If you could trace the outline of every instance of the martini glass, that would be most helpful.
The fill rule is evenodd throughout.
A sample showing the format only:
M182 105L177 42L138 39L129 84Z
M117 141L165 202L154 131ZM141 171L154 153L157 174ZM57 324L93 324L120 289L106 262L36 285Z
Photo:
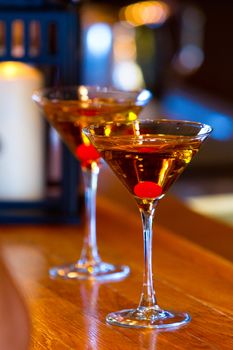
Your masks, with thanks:
M80 161L84 180L85 194L86 218L86 227L83 246L80 257L76 262L55 267L50 269L50 275L54 278L59 277L69 279L114 280L123 278L129 274L129 267L122 265L115 265L108 263L102 261L98 252L96 237L96 199L97 181L101 162L100 155L90 143L88 139L82 132L82 128L94 122L99 122L112 120L117 121L134 120L143 107L151 98L151 93L147 90L131 92L120 91L113 88L94 86L67 86L69 87L47 88L37 91L33 95L33 100L41 107L48 121L56 130L62 139L76 158Z
M129 123L109 123L94 125L84 129L84 133L88 136L107 163L135 199L141 214L144 239L144 265L143 284L141 298L137 308L118 311L109 314L106 319L109 324L127 327L144 328L165 328L176 327L190 322L190 317L187 313L162 310L158 305L153 285L152 272L152 224L156 206L160 200L189 163L211 131L210 127L204 124L185 121L157 120L149 120L141 121L137 120Z

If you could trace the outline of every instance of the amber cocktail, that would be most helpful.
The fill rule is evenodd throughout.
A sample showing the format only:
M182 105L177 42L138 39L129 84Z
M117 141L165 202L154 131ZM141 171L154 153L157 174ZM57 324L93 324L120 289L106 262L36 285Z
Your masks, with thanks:
M143 285L140 303L136 309L128 309L110 313L106 319L109 324L127 327L146 328L160 328L177 327L190 321L189 313L163 310L158 306L153 285L152 270L152 226L156 205L184 170L198 150L211 131L209 126L204 124L185 121L157 120L149 120L141 121L137 120L133 122L117 123L113 122L90 126L84 129L85 133L108 164L124 185L134 197L141 213L144 239L144 264Z
M99 123L105 121L118 121L135 120L145 104L150 100L151 96L150 92L146 90L131 92L120 91L112 88L93 86L70 86L72 87L50 88L39 90L33 94L33 99L42 109L48 121L56 130L62 139L76 158L80 161L84 179L86 212L86 229L83 246L80 257L77 262L56 267L50 268L50 275L53 277L100 280L115 280L127 276L129 272L129 267L122 265L114 265L102 261L98 252L96 238L96 198L97 180L101 162L100 155L90 143L88 138L82 132L82 128L93 123Z

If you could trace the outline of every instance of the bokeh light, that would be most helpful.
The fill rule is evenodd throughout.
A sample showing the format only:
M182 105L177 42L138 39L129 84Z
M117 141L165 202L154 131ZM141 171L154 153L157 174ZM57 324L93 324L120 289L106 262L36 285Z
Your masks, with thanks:
M194 121L200 122L201 121L205 123L210 125L213 129L211 136L214 139L221 141L227 141L233 138L233 119L231 115L225 114L217 111L213 108L204 105L198 101L190 98L182 94L173 92L175 93L169 93L164 97L162 101L162 105L163 111L171 117L175 116L173 117L176 119L188 119Z
M120 20L125 21L133 26L148 25L153 25L157 26L162 24L166 21L170 14L170 7L165 2L161 1L146 1L142 2L138 2L127 6L121 9L120 14Z
M116 63L113 72L113 82L116 87L123 90L133 90L141 88L144 84L144 82L142 72L139 66L136 62L132 61L121 61L123 62Z
M108 24L104 23L95 23L88 28L86 41L87 39L87 46L89 53L95 56L100 56L105 55L111 50L112 42L112 33L111 28Z

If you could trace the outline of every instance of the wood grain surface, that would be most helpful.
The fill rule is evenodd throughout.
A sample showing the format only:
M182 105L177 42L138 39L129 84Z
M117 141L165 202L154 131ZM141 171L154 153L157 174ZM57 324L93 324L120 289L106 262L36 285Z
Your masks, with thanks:
M59 225L47 226L2 226L0 230L1 252L0 274L1 278L0 307L0 329L4 326L5 331L0 333L0 350L30 349L35 350L54 349L52 350L145 350L208 349L233 350L233 267L232 262L177 232L178 228L171 230L155 222L153 246L153 263L155 287L159 304L163 308L190 312L192 319L190 324L172 331L165 331L129 329L107 325L105 321L106 313L136 306L139 301L142 281L143 247L140 218L136 207L123 192L116 195L122 196L122 203L114 199L114 193L107 195L101 184L97 204L97 222L99 251L103 259L109 262L128 264L132 270L129 277L119 282L98 283L79 281L51 280L48 275L48 270L51 266L77 260L79 256L83 235L83 226L63 226ZM13 287L14 291L9 301L9 292ZM17 339L16 345L12 345L12 338ZM195 228L191 221L187 227ZM224 238L224 226L220 235ZM168 208L171 200L167 198ZM12 281L10 285L5 281Z
M161 227L157 227L154 239L154 273L155 285L160 306L166 308L187 311L192 315L191 324L174 331L158 332L154 330L136 330L110 326L105 323L105 317L108 312L136 306L139 300L141 289L143 256L141 228L139 216L133 214L128 216L126 212L102 197L98 205L98 240L101 256L108 261L127 264L131 267L131 276L122 281L111 283L95 283L80 281L60 281L48 279L48 268L53 265L75 260L80 253L82 238L82 227L72 226L15 226L1 227L1 249L4 262L18 286L18 291L23 295L31 322L31 327L28 335L31 343L30 349L52 349L56 350L77 349L100 350L131 349L233 349L233 300L232 296L233 284L233 266L230 262L188 241ZM20 328L22 322L18 319ZM11 328L11 322L7 325Z

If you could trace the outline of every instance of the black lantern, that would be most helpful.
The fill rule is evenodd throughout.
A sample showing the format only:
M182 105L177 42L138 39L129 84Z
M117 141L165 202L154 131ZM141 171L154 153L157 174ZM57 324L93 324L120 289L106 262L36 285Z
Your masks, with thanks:
M71 5L67 5L67 1L25 0L6 0L0 2L0 62L10 61L27 63L40 69L44 77L46 86L79 84L79 41L80 35L79 14L77 8ZM52 183L46 173L46 192L45 196L42 200L34 201L15 200L10 201L3 198L0 202L0 222L10 223L15 222L79 222L79 217L78 212L79 202L76 189L79 177L79 167L78 163L66 148L62 145L61 160L61 174L58 183ZM51 131L50 127L46 124L46 158L47 160L51 145L50 140ZM50 196L51 189L56 187L57 191L56 195ZM45 168L48 169L48 164L45 164Z

